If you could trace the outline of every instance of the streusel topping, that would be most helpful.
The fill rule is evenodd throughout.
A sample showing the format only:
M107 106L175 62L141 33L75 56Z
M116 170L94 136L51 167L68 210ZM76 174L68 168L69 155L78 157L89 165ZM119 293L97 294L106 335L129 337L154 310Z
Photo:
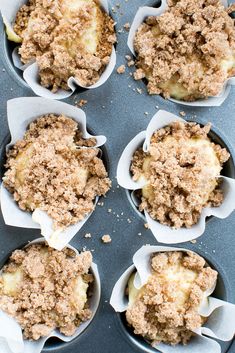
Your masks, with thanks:
M29 0L28 4L22 6L17 14L14 27L15 32L22 38L22 42L19 52L21 59L24 64L28 63L33 60L37 62L39 69L40 82L42 86L50 89L55 93L60 87L68 91L67 79L72 76L85 86L89 86L97 82L108 63L109 63L112 50L112 45L116 42L116 37L114 31L114 21L102 10L98 1L94 0Z
M88 305L88 288L94 277L89 273L92 261L92 254L88 251L76 255L73 250L67 248L61 251L56 250L44 245L32 245L22 250L17 250L12 253L8 263L4 266L0 279L0 308L8 314L16 319L23 331L24 338L28 339L37 340L43 336L48 336L53 329L59 329L61 333L70 336L74 334L77 328L81 323L90 319L92 313Z
M137 150L134 155L131 166L131 171L135 181L142 178L147 182L141 192L141 202L139 207L141 211L146 210L152 218L163 224L176 228L185 227L189 228L199 220L202 211L204 207L218 207L223 201L223 193L220 187L218 176L219 176L223 165L229 158L230 156L226 149L210 141L208 135L211 125L209 124L203 127L195 123L173 122L172 124L164 128L158 130L152 135L149 152L145 153L142 149Z
M210 96L215 96L220 93L227 78L235 75L235 33L234 20L228 14L232 9L225 9L220 0L168 0L168 9L161 15L148 17L145 21L139 28L136 34L134 42L134 47L137 54L137 69L134 75L135 79L147 78L148 82L148 92L151 94L163 94L165 98L171 97L182 100L192 101L201 98L206 98Z
M17 141L7 154L6 170L3 180L5 187L12 193L20 208L27 211L33 211L38 208L46 212L53 220L55 229L64 228L80 221L89 213L94 209L94 199L98 196L105 195L111 186L111 182L107 175L105 167L102 160L99 156L100 149L93 147L96 143L95 138L83 139L77 123L73 120L63 115L57 116L53 114L49 114L40 117L35 121L31 123L22 140Z
M135 273L132 275L128 283L129 305L125 315L128 322L134 329L134 333L142 336L153 344L164 343L175 345L180 343L187 344L190 339L193 335L192 331L202 326L206 319L201 316L198 310L207 290L213 288L217 278L217 272L209 267L206 267L204 259L195 253L176 251L174 252L165 252L154 254L151 260L151 267L152 273L147 282L140 290L135 289L133 282Z

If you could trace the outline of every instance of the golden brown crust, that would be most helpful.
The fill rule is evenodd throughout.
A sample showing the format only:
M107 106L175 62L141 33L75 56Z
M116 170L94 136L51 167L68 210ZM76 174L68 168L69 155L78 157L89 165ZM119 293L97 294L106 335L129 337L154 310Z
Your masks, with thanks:
M36 340L43 336L47 336L53 329L58 328L61 332L68 336L73 335L77 327L84 321L90 319L92 313L87 303L79 308L75 301L79 301L79 298L74 299L74 292L76 277L81 276L84 282L90 284L93 280L92 275L88 273L92 262L92 257L91 253L87 251L77 255L71 250L67 248L61 251L56 250L44 245L31 245L25 249L13 251L8 263L3 269L3 274L13 273L20 268L23 272L23 278L18 287L16 293L11 296L4 293L3 278L0 276L0 308L16 319L23 330L24 338Z
M22 62L25 64L36 58L39 69L39 73L41 85L55 92L60 88L68 90L67 79L72 76L85 86L89 86L97 82L109 61L112 50L112 46L116 40L114 29L114 22L100 7L98 1L90 1L80 7L76 12L74 8L68 13L66 7L70 3L63 0L29 0L28 4L21 7L16 16L14 28L15 32L22 38L22 44L19 50ZM93 8L97 9L96 14L99 34L97 47L94 53L89 52L80 39L83 35L83 31L90 28L93 24L94 18Z
M204 323L205 319L198 314L198 308L203 298L204 292L212 287L216 280L217 276L217 272L209 267L205 267L205 260L198 255L188 252L170 252L154 254L151 260L152 274L149 278L148 281L135 301L126 311L126 317L128 322L134 329L135 334L141 335L153 344L162 342L174 345L180 343L187 344L193 334L192 330L198 328ZM194 271L195 280L191 281L186 291L183 281L187 279L181 277L182 284L179 291L178 288L179 282L170 279L166 274L169 268L173 269L173 266L183 266L183 268ZM185 295L183 301L174 294L180 294L184 289Z
M99 148L93 148L96 142L94 138L88 139L83 139L77 123L72 119L62 115L58 116L52 114L48 114L37 119L35 122L31 123L22 140L17 141L15 145L8 152L6 166L7 170L3 179L5 187L11 192L22 210L33 211L38 208L47 212L49 216L53 219L55 228L63 228L76 223L81 220L94 209L94 200L96 196L100 196L106 194L110 187L111 183L107 175L103 162L99 157ZM90 148L82 148L86 146Z
M134 45L137 56L137 70L134 75L135 79L141 79L145 77L148 79L148 90L150 94L163 94L165 98L171 96L174 98L191 101L198 99L216 95L220 93L227 78L235 75L235 35L234 20L229 17L220 0L202 0L198 1L190 0L168 0L168 9L161 15L157 17L148 17L146 21L140 26L135 36ZM231 61L228 68L221 63L225 60Z
M223 194L215 177L219 175L223 164L230 156L226 149L219 146L210 141L207 136L209 132L210 128L209 124L202 128L196 123L189 123L175 122L170 125L155 132L152 137L149 152L145 153L140 149L136 151L133 157L131 168L134 180L138 180L142 174L147 180L149 185L146 189L151 193L150 197L146 197L145 193L142 191L140 210L147 210L153 219L157 220L161 223L172 227L179 228L184 226L189 227L198 222L200 216L203 208L212 206L215 207L219 206L223 200ZM147 170L144 171L144 163L147 158L151 158ZM197 142L201 143L199 146Z

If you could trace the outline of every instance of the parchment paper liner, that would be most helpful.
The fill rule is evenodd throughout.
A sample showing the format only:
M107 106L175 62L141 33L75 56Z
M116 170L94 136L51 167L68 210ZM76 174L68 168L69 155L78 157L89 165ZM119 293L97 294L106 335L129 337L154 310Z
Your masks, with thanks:
M220 345L215 341L210 338L205 337L204 335L224 341L228 341L232 339L235 332L235 305L227 302L210 296L216 287L214 285L210 290L206 291L202 304L199 309L200 316L210 317L204 326L194 331L196 336L191 339L188 345L185 346L181 345L172 346L164 344L160 344L155 346L161 353L196 353L200 352L205 353L220 353L221 351ZM148 278L151 273L150 261L149 261L151 254L159 252L178 251L189 251L189 250L182 248L156 246L144 245L133 255L133 263L121 276L114 286L111 296L110 303L116 312L123 312L127 310L128 304L128 300L125 294L125 289L131 274L136 270L137 272L134 280L134 284L137 289L140 288L147 283Z
M18 68L24 71L23 74L24 79L36 95L47 98L54 99L63 99L68 97L72 95L78 86L79 87L90 89L96 88L105 83L111 74L116 64L116 53L113 45L109 63L100 77L98 81L94 84L89 86L85 86L80 82L73 77L70 77L68 80L69 91L59 89L55 94L48 89L40 85L39 80L38 67L36 62L32 62L23 66L18 53L17 48L13 51L12 57L14 65ZM0 5L0 9L5 25L9 28L14 32L12 25L15 20L16 14L19 9L23 4L27 3L27 0L11 0L10 2L7 0L1 0ZM99 0L103 10L109 14L108 0Z
M135 57L134 40L135 34L140 25L141 25L148 16L159 16L164 13L167 7L167 0L161 0L161 6L157 8L145 6L139 8L135 16L130 29L127 43L130 50ZM227 79L225 83L222 91L217 96L211 97L207 99L202 99L191 102L187 102L182 100L178 100L171 98L168 99L179 104L190 106L220 106L225 100L228 96L231 88L231 85L235 85L235 77L230 77L232 78ZM228 2L225 0L221 0L222 4L226 7L228 7Z
M11 136L11 142L7 145L6 150L18 140L23 138L24 134L27 129L30 122L31 122L40 116L48 113L63 114L77 121L82 132L83 137L86 138L95 137L97 141L96 147L102 146L106 141L106 136L93 136L88 133L86 129L86 117L85 112L78 108L65 103L38 97L26 97L22 98L17 98L7 101L7 111L8 123ZM12 194L8 192L2 182L1 187L1 207L4 220L7 225L20 227L41 229L41 233L45 238L50 246L58 250L60 250L67 245L88 219L92 212L85 217L82 221L68 227L60 233L54 231L52 227L52 220L47 214L47 213L38 209L33 214L33 220L32 218L32 214L29 212L22 211L14 200ZM95 203L97 202L98 198L96 198ZM54 232L52 237L52 232Z
M224 195L224 199L222 203L219 207L207 207L203 209L198 223L187 229L188 228L183 227L179 229L174 229L166 225L163 225L149 216L148 212L144 212L146 220L155 238L160 242L168 244L179 243L189 241L197 238L204 233L206 224L205 219L212 215L222 219L228 217L235 208L235 179L222 176L217 176L223 179L223 183L221 185ZM185 120L173 114L163 110L159 110L150 121L146 130L139 133L131 140L124 150L118 163L117 172L117 180L120 186L129 190L139 190L147 183L142 181L144 180L133 181L130 171L130 166L134 152L143 145L144 152L148 152L151 137L155 131L168 125L174 121L181 121L186 122Z
M82 323L77 329L74 335L69 337L62 334L57 329L52 331L50 335L46 337L42 337L37 341L24 340L22 335L22 331L20 326L15 319L9 316L1 310L0 313L0 349L1 353L40 353L44 346L47 340L52 337L56 337L60 339L65 342L69 342L80 335L88 326L90 324L94 317L98 308L101 294L101 287L99 274L98 269L96 264L92 262L91 269L92 273L94 277L94 289L93 294L89 299L89 306L92 311L92 315L91 319L87 321ZM44 238L39 238L29 243L25 247L38 243L45 243ZM80 254L75 248L68 244L67 247L73 250L76 254Z

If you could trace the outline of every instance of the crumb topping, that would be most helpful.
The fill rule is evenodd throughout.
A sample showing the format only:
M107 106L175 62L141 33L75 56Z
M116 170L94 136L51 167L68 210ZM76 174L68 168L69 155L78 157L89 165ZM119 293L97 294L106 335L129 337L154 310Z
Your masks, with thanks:
M146 78L148 81L148 92L151 94L161 94L167 98L171 97L182 100L190 101L211 96L215 96L220 93L227 78L235 75L235 33L234 20L229 15L230 9L225 9L220 0L202 0L198 1L190 0L168 0L168 9L161 15L156 17L152 16L148 17L145 21L138 29L134 41L134 47L137 54L137 69L134 75L135 80Z
M181 343L187 344L190 339L193 335L192 331L202 326L206 319L198 313L199 306L205 296L205 291L213 287L216 282L217 276L217 272L209 267L206 267L204 259L195 253L176 251L174 252L158 253L153 255L151 259L151 267L152 273L148 280L147 284L139 290L135 288L133 282L135 274L131 276L128 284L129 304L126 314L127 321L134 329L135 334L143 336L145 339L150 340L153 345L161 342L173 345Z
M87 295L88 287L93 280L93 276L89 272L92 261L92 254L88 251L76 255L73 250L67 248L61 251L56 250L44 245L32 245L22 250L17 250L13 252L8 262L3 268L0 278L0 308L8 314L16 319L23 331L24 339L38 340L40 337L49 335L53 329L57 328L62 333L67 336L71 336L75 333L76 329L81 323L90 319L92 313L88 306Z
M114 21L101 8L98 1L94 0L29 0L28 4L22 6L16 16L14 28L16 34L21 37L22 43L19 52L21 60L24 64L28 63L33 60L37 62L39 69L40 82L42 86L51 89L54 93L60 88L69 90L67 83L68 77L75 77L83 86L89 86L97 82L105 68L109 62L112 50L112 46L116 41L116 37L114 31Z
M85 139L83 138L77 122L63 115L57 116L53 114L49 114L40 117L35 121L31 123L22 140L17 141L7 154L6 170L3 180L5 186L13 195L21 210L29 211L33 211L38 208L46 212L53 220L54 229L64 228L80 221L89 213L94 209L94 199L98 196L105 195L111 186L111 182L107 176L106 170L102 160L99 156L100 149L93 147L96 143L95 138Z
M198 222L203 208L206 207L218 207L223 201L223 193L220 187L218 176L219 176L223 165L229 158L230 156L226 149L210 141L208 134L212 125L208 124L202 128L201 126L195 123L174 122L166 127L158 130L152 135L149 152L145 153L142 149L138 149L134 154L131 166L131 171L135 181L142 179L146 181L146 185L142 189L140 197L141 198L140 211L146 210L152 218L163 224L176 228L185 227L189 228Z

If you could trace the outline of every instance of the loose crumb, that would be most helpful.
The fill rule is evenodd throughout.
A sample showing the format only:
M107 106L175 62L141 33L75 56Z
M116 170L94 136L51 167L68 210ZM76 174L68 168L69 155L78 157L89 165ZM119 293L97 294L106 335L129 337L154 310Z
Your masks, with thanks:
M102 238L101 237L103 243L110 243L112 240L110 236L111 235L106 234L108 235L103 235Z
M128 22L129 23L125 23L124 26L123 26L126 31L129 31L130 27L130 23Z
M83 236L86 238L91 238L91 233L87 233Z
M125 55L125 59L128 61L131 61L132 59L130 55Z
M135 61L133 60L132 60L127 63L128 67L131 67L135 65Z
M126 69L125 65L122 65L117 68L117 73L120 74L124 74Z
M88 101L83 99L82 99L76 104L80 107L81 107L87 104Z

